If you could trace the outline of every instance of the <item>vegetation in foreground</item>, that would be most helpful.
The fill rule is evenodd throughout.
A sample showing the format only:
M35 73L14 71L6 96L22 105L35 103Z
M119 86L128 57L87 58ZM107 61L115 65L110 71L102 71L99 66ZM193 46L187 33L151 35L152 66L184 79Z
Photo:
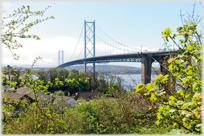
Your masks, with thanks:
M124 93L121 92L121 96L117 95L117 99L113 98L108 98L104 96L100 98L92 100L88 102L82 99L80 100L80 104L74 108L68 107L64 108L63 112L56 110L57 108L53 108L52 104L47 105L40 110L36 103L33 103L22 111L16 118L8 117L4 123L3 121L3 133L6 134L155 134L153 133L161 134L165 134L166 132L170 132L173 128L173 126L166 123L155 127L156 115L156 111L149 112L149 106L152 103L147 99L140 98L137 94L128 95L124 96ZM7 110L12 107L7 107L6 108L4 104L4 110L7 108ZM24 103L20 104L23 108ZM119 93L117 91L114 95ZM138 97L138 99L135 98Z
M179 55L169 59L167 66L168 68L168 74L164 75L162 74L158 75L154 82L146 85L142 84L138 84L135 88L137 92L141 92L148 98L159 105L158 113L157 114L158 120L155 124L159 124L165 121L172 122L175 127L180 127L184 129L184 133L201 134L202 130L202 107L201 103L202 97L202 62L202 43L201 34L198 34L197 29L197 22L191 22L177 28L178 34L172 34L171 28L166 28L162 34L166 40L169 38L179 47L178 54ZM178 37L180 38L179 43L176 43L175 39ZM158 91L153 91L157 88L159 88Z

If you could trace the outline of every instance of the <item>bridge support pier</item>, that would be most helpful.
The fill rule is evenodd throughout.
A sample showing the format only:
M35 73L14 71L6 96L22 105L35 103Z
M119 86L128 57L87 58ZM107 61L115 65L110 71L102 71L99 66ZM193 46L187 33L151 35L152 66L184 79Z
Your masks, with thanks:
M146 84L151 82L151 70L152 62L153 62L152 58L149 58L151 57L144 55L146 56L142 56L141 61L141 82L145 84Z
M95 63L93 63L93 72L95 72Z
M84 70L86 73L87 69L86 65L87 65L85 61L84 64Z

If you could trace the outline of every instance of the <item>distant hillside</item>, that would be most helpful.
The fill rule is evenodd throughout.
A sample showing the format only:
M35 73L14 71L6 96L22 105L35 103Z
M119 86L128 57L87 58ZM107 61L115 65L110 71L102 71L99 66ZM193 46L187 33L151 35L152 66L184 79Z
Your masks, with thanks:
M133 67L125 66L109 65L96 65L96 72L104 74L140 74L141 72L141 68ZM70 70L80 70L84 71L84 66L68 66L70 67L66 67ZM36 71L41 70L47 70L51 68L55 68L53 67L36 67L32 69ZM14 68L17 68L22 69L27 68L25 67L20 67L14 66ZM152 69L152 74L156 74L155 73ZM2 67L5 68L6 68L6 66ZM88 68L91 68L89 65ZM30 67L26 67L28 68L30 68ZM158 71L158 68L157 69Z
M96 72L108 74L140 74L141 72L141 68L134 67L124 66L108 65L96 65ZM66 68L70 69L68 70L74 70L72 69L79 70L83 70L84 72L84 66L70 66ZM151 72L154 74L154 71ZM88 66L88 68L92 68L90 67Z

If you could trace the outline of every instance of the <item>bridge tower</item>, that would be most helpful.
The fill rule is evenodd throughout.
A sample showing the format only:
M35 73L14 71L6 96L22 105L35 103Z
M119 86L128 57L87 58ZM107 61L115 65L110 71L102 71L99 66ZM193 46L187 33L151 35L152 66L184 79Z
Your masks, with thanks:
M84 22L84 59L88 57L95 57L95 21L91 22L86 22L86 19ZM84 60L84 70L87 71L87 70L89 71L93 70L94 73L95 71L95 63L93 63L93 65L91 69L88 69L87 64L86 60L85 62Z
M59 50L58 53L58 65L60 65L64 63L64 51L63 50Z

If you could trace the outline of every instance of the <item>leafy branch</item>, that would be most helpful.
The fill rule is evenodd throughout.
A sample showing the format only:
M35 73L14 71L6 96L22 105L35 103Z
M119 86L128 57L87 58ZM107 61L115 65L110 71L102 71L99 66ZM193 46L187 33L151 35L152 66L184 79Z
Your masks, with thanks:
M41 11L32 11L30 10L30 6L24 6L24 4L21 8L17 8L12 15L10 13L8 17L3 17L2 24L2 33L1 35L2 43L6 45L6 46L11 52L14 58L14 59L18 60L19 58L19 56L12 51L15 49L22 48L23 46L20 42L19 44L15 38L31 38L35 39L40 40L40 37L34 34L33 35L29 34L26 33L29 32L30 28L42 22L50 19L54 19L54 17L52 16L41 19L37 19L34 21L27 24L26 23L29 18L33 16L39 16L43 17L44 13L51 7L49 6Z

